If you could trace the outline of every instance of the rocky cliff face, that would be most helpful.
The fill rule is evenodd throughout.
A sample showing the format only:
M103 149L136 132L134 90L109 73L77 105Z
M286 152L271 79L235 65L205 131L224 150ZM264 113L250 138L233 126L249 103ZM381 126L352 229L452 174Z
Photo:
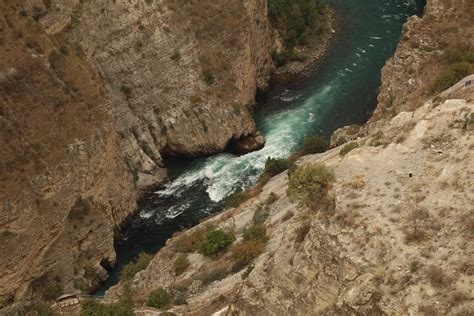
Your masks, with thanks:
M113 246L113 230L135 209L136 189L164 181L163 156L199 156L220 152L230 143L256 134L255 125L249 113L257 89L266 89L272 67L271 52L273 37L266 14L266 1L94 1L32 0L28 1L1 1L0 6L0 136L1 161L0 214L0 309L7 306L16 308L28 299L54 292L61 285L66 292L92 285L106 273L100 264L115 261Z
M154 182L162 180L163 155L193 157L212 154L223 150L230 141L245 138L255 133L255 125L249 113L257 89L265 89L269 78L272 65L271 58L272 35L266 13L266 1L179 1L161 0L157 1L72 1L54 1L46 16L40 19L48 34L62 37L79 45L93 62L104 82L106 97L113 105L117 131L126 162L132 169L137 171L141 181Z
M102 94L100 78L84 57L73 52L73 46L59 46L57 41L43 32L40 26L19 14L21 7L14 4L2 2L0 7L0 130L0 310L11 315L4 307L19 307L27 298L40 296L61 284L67 292L72 289L73 279L83 280L86 287L96 278L92 275L105 272L99 262L114 262L113 230L135 208L135 197L132 178L122 161L114 128L115 122L111 104ZM90 269L90 278L85 277L85 267Z
M474 15L474 8L469 1L435 0L427 0L423 17L412 16L404 26L403 34L396 53L387 63L382 72L382 82L381 91L379 95L377 108L370 121L368 126L376 122L382 123L385 117L389 119L401 111L413 110L422 105L424 100L431 94L434 79L443 67L443 57L448 50L474 46L474 27L471 22Z

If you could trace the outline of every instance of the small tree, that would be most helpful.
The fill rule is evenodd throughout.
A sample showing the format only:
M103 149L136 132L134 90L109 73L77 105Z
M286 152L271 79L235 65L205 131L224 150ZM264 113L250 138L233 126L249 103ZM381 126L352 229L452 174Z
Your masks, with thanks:
M146 305L150 307L153 307L162 309L168 306L171 302L171 297L166 290L162 288L159 288L151 292L147 300Z
M326 198L328 190L335 179L334 173L325 166L321 164L307 164L299 167L291 174L288 185L287 194L291 201L296 202L308 207L315 207L317 203Z
M265 166L264 172L269 175L272 176L276 175L284 171L289 168L290 164L290 162L286 159L279 159L268 157Z
M312 154L325 152L329 147L329 143L321 137L319 135L315 135L307 138L304 141L303 150L305 154Z
M235 239L235 237L232 233L228 233L220 229L215 229L208 232L205 237L203 241L200 245L198 251L201 254L207 256L213 256L225 249L232 244Z
M343 157L348 153L353 150L359 147L359 146L356 142L352 142L347 144L342 147L339 153L340 156Z

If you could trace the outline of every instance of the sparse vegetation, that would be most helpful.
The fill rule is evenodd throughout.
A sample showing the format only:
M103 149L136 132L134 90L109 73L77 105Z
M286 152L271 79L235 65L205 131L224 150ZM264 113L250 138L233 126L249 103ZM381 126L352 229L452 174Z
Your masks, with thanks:
M224 231L220 229L215 229L208 231L204 239L199 246L198 251L201 254L205 256L214 256L229 247L234 241L236 237L232 233Z
M34 309L35 311L35 315L38 316L52 316L56 315L50 305L45 303L41 303L37 305L36 305Z
M441 288L445 288L450 285L453 281L451 277L444 272L440 267L434 266L430 266L427 271L427 276L430 282L433 287Z
M212 72L208 69L207 69L205 70L204 70L202 75L205 83L210 86L210 85L214 84L215 80L215 78Z
M305 0L268 0L268 14L273 25L279 30L282 37L287 48L291 48L298 45L308 45L310 38L323 33L326 21L324 6L319 5L317 1Z
M426 221L429 217L429 213L424 210L420 209L416 209L409 215L408 220L408 225L405 229L405 240L407 243L416 242L420 242L425 240L429 237L423 225L424 221Z
M266 162L265 165L264 173L272 177L286 170L290 167L291 163L289 160L285 159L280 159L268 157Z
M435 93L440 92L452 86L466 76L474 73L474 50L471 46L462 45L457 47L451 48L446 51L443 59L446 65L445 67L435 79L432 88L432 92Z
M464 62L460 62L462 63L457 63L450 65L443 70L441 72L435 79L434 83L432 87L433 92L439 92L444 90L450 87L459 81L463 78L469 75L474 73L474 66L470 63Z
M335 179L334 173L325 166L321 164L309 164L298 167L290 177L288 185L287 194L291 201L299 203L307 207L314 208L323 200L325 199L332 183Z
M270 205L274 203L278 200L278 195L273 192L271 192L265 201L265 205Z
M243 241L239 243L232 247L231 251L231 255L234 261L232 271L236 272L239 271L246 266L255 258L262 252L268 239L266 233L266 227L262 225L253 225L246 228L243 233Z
M190 233L185 232L181 234L173 245L174 250L181 253L187 253L196 251L198 249L201 242L204 238L207 232L213 228L211 225L206 227L202 227L195 229Z
M250 240L254 240L259 242L263 242L263 243L267 241L266 231L266 227L264 225L258 224L246 228L243 233L243 237L245 241Z
M233 272L237 272L246 266L255 258L262 252L265 247L265 243L257 240L251 239L249 240L245 240L235 245L231 250L231 256L234 262L232 269Z
M88 300L83 304L81 312L81 316L133 316L134 314L132 305L130 301L126 300L121 300L117 303L113 304L102 304L94 300Z
M319 135L315 135L307 138L304 140L303 151L306 154L313 154L325 152L329 147L329 143L320 136Z
M53 282L47 285L44 290L43 295L43 300L46 301L52 301L56 299L63 294L63 289L60 283L56 281L53 281Z
M219 268L209 271L202 273L196 278L201 281L203 281L202 282L204 286L209 284L213 282L221 280L228 276L231 272L227 267L219 267Z
M260 203L257 207L257 208L252 219L252 222L255 224L262 224L268 219L269 213L270 212L267 206L267 205Z
M179 255L174 262L173 266L175 273L176 276L178 276L185 272L189 266L191 264L185 255Z
M339 153L340 156L343 157L348 153L353 150L359 147L358 143L354 142L352 142L347 144L342 147Z
M150 307L154 307L156 308L163 309L170 305L172 300L172 299L170 295L166 290L162 288L158 288L150 293L146 302L146 305Z
M237 207L241 205L243 203L248 200L252 197L248 191L236 191L227 197L225 203L226 208Z
M140 253L136 261L135 262L131 262L126 265L123 267L120 275L122 280L124 281L131 280L137 272L144 270L148 265L149 263L153 258L153 256L149 254L143 252L141 253Z

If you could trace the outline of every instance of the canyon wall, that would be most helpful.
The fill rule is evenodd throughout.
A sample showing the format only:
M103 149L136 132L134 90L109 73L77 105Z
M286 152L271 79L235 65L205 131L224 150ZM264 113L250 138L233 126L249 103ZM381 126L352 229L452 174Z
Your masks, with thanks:
M86 266L95 274L103 275L105 271L99 262L114 262L113 229L126 218L135 207L135 197L133 179L122 160L116 134L114 130L115 122L111 103L103 96L100 77L83 56L79 56L71 50L68 54L60 53L56 40L47 35L38 24L33 23L19 14L19 7L2 2L0 6L0 43L0 291L0 308L23 303L25 299L41 295L61 286L68 292L72 289L73 279L83 280Z
M250 114L256 91L266 89L272 67L271 52L273 33L268 23L265 0L199 1L101 1L31 0L25 1L1 0L0 5L0 178L0 252L0 309L7 314L50 294L94 287L107 274L102 266L115 261L113 245L114 230L134 211L139 190L163 182L166 177L163 156L197 157L222 151L229 143L256 134L255 124Z
M96 67L104 83L106 97L112 103L120 145L126 162L139 175L139 185L163 181L163 155L194 157L221 152L230 141L244 138L257 132L250 111L257 89L266 89L272 66L271 56L272 34L266 14L266 1L179 1L161 0L155 1L76 1L54 1L54 7L40 20L49 34L62 37L80 46Z

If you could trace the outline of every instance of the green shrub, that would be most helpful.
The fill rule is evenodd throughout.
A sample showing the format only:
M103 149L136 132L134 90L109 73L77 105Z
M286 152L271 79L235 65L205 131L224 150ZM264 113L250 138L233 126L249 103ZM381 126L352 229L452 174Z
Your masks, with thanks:
M280 159L268 157L266 161L265 166L264 173L265 173L271 176L274 176L288 169L291 164L287 159Z
M37 305L36 305L34 309L35 311L35 315L38 316L52 316L56 315L50 305L45 303L41 303Z
M133 306L129 300L120 299L118 303L110 304L102 304L94 300L88 300L82 305L81 316L134 316Z
M225 206L226 208L237 207L241 205L243 203L251 198L251 195L246 191L236 191L227 197L225 201Z
M347 144L342 147L339 153L340 156L343 157L348 153L354 149L358 148L359 146L356 142L352 142Z
M466 62L460 62L462 63L457 63L450 65L442 71L435 79L432 88L432 92L440 92L450 87L455 84L462 79L467 76L474 73L474 65Z
M56 299L63 294L63 289L60 283L58 282L54 282L46 286L46 288L45 288L42 296L44 301L51 301Z
M220 229L215 229L208 232L199 247L198 252L203 255L208 256L214 256L225 249L232 244L235 239L235 237L232 233L228 233Z
M189 266L191 264L185 255L179 255L174 262L173 267L174 267L175 275L178 276L185 272Z
M320 32L325 21L323 13L323 6L320 6L317 1L309 0L268 0L268 14L271 22L280 32L284 40L285 46L289 48L293 47L296 45L303 45L307 44L308 38Z
M151 292L146 302L146 306L153 307L162 309L168 306L171 302L171 297L167 291L163 288L159 288Z
M303 151L306 154L312 154L325 152L329 147L329 143L321 137L319 135L315 135L307 138L304 140Z
M256 224L258 225L253 225L249 227L248 227L244 230L243 235L244 240L255 240L261 242L266 242L267 238L266 233L266 228L264 225Z
M202 76L203 74L203 79L207 85L211 85L215 82L215 78L211 71L207 69L208 70L204 70Z
M335 179L334 173L322 164L308 164L296 168L290 177L288 185L287 194L291 201L300 203L305 206L313 208L322 200L326 198L328 190Z
M140 253L138 258L135 262L131 262L124 266L123 266L120 276L121 274L121 280L125 281L130 280L133 278L136 273L143 270L148 266L149 262L153 259L153 255L151 255L144 252Z

